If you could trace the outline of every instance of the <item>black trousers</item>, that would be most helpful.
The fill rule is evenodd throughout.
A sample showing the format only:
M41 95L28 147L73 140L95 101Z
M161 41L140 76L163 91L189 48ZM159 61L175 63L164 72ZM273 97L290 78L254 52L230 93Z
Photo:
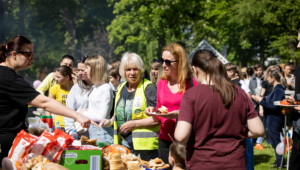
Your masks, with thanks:
M17 134L11 133L0 133L0 142L1 146L0 159L0 168L2 168L2 160L4 157L8 157L8 153Z
M166 140L159 139L158 142L158 146L159 158L163 160L164 163L169 163L168 159L169 157L169 148L172 143L172 141L164 141ZM170 168L166 169L168 170L171 170L172 168L170 164Z

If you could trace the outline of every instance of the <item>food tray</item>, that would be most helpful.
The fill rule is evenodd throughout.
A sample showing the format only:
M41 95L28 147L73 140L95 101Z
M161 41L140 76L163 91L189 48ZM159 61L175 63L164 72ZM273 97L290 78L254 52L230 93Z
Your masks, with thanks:
M273 105L274 104L276 106L289 107L295 107L300 106L300 105L284 105L280 104L280 101L274 101Z

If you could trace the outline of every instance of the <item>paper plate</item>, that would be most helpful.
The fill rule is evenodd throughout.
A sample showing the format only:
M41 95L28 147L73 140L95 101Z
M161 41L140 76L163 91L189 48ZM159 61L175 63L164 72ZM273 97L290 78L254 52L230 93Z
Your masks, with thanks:
M149 114L153 115L162 116L168 115L169 114L164 114L153 112Z
M295 107L300 106L300 105L284 105L280 104L280 101L274 101L273 105L274 104L276 106L289 107Z

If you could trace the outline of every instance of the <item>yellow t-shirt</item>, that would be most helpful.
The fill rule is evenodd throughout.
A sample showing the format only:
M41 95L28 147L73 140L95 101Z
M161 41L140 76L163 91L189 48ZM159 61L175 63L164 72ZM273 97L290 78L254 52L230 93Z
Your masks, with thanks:
M69 93L69 91L67 91L63 90L59 84L56 84L50 88L49 92L53 95L55 99L65 105L66 105L66 100ZM62 129L63 127L64 129L64 116L56 115L55 114L53 121L53 128L58 120L59 122L59 123Z

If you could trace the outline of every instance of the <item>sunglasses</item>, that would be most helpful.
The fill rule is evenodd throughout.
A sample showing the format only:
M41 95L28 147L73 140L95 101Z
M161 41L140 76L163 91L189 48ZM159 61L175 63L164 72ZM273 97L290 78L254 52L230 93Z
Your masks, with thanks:
M31 60L33 57L34 53L30 52L26 52L17 50L16 52L20 54L22 54L29 58Z
M152 63L157 62L161 62L160 59L154 59L153 58Z
M88 56L84 56L86 57L80 57L78 61L80 63L85 63L86 59L90 57Z
M173 61L169 60L165 60L162 58L160 58L160 62L163 63L164 63L168 66L172 65L171 64L171 63L176 62L180 61L179 60L175 60Z

